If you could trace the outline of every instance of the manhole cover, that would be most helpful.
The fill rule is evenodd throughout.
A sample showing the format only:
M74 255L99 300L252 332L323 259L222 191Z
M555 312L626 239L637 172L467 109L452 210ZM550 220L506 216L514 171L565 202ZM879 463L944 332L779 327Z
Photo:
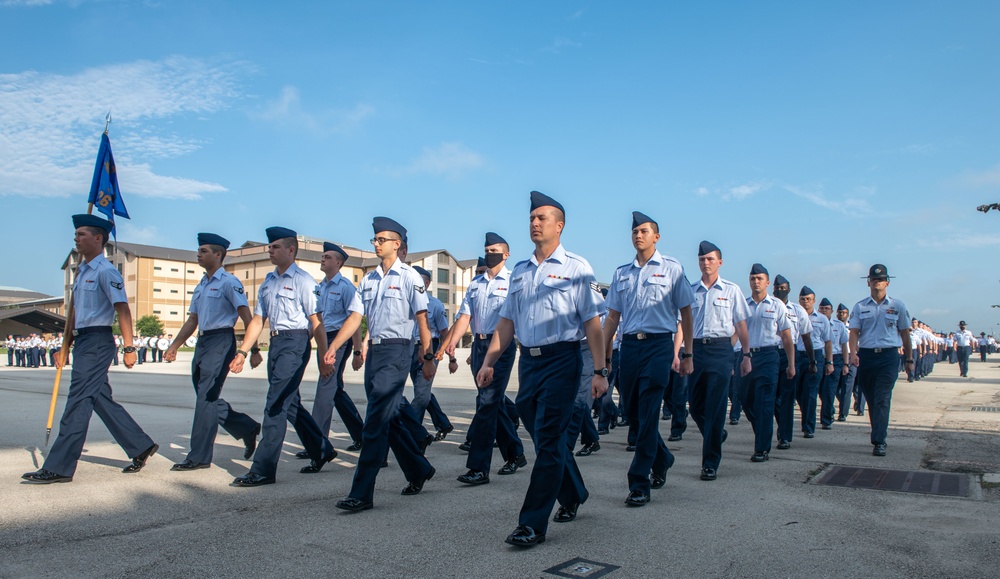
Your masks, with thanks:
M962 497L968 496L968 475L949 473L938 473L922 471L903 471L839 466L835 466L821 478L818 484L854 488L865 488L903 492Z
M571 560L544 570L545 573L561 577L574 578L594 578L603 577L620 568L617 566L588 560L580 558L576 558Z
M1000 406L973 406L971 411L986 412L1000 412Z

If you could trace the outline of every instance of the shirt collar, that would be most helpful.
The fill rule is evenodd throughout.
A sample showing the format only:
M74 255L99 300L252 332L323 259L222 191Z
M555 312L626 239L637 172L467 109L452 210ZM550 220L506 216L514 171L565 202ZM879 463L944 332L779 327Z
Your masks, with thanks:
M663 259L661 254L658 250L654 250L654 252L650 259L647 262L647 264L653 263L658 264L662 263ZM633 266L640 269L644 266L640 266L636 257L633 261Z
M711 286L719 289L723 289L722 278L717 276L716 282ZM709 287L705 286L703 280L699 278L698 285L700 288L704 288L706 291L710 289Z
M380 262L375 271L377 272L380 277L384 277L390 273L395 273L400 276L400 273L406 266L398 257L390 268L388 272L383 272L382 270L383 264Z
M276 277L293 277L300 269L294 261L291 265L283 274L279 275L277 273L277 267L273 272Z
M103 253L101 253L96 256L90 260L85 262L81 263L80 267L95 268L101 265L102 262L108 263Z
M504 280L509 279L510 271L506 266L503 266L499 272L492 278L488 277L486 273L482 274L483 278L488 282L497 279Z
M339 270L333 277L328 280L326 280L327 283L332 284L337 284L342 279L342 275Z

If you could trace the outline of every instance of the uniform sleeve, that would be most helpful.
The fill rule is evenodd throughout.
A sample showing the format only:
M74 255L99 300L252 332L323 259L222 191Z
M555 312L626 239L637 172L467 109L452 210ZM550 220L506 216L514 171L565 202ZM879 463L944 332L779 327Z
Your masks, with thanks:
M116 269L110 266L101 269L99 273L100 287L112 304L123 303L127 303L127 297L125 292L123 279Z
M860 310L860 303L857 303L852 309L849 319L849 329L861 329Z
M684 307L692 305L694 301L694 294L691 284L687 279L682 266L679 266L673 283L673 287L671 293L671 298L676 308L679 310Z
M469 315L471 318L472 312L470 297L470 292L471 284L469 289L467 287L462 303L456 316L456 321L458 318L458 316L465 315Z
M406 287L411 307L411 314L415 316L418 312L427 311L428 307L428 300L422 280L415 271L409 270L405 278Z
M841 336L840 343L845 344L849 342L849 328L843 322L837 322L844 326L842 333L841 331Z
M345 300L345 311L350 312L355 312L364 315L364 308L363 303L360 297L360 292L354 287L352 283L348 282L345 286L345 288L342 294Z
M898 302L899 318L897 322L897 327L909 328L912 323L912 319L908 310L905 304L902 301Z
M513 321L517 316L521 294L524 290L524 285L530 282L524 278L529 277L515 266L515 268L511 275L507 298L501 307L499 314L502 318Z
M245 290L241 282L234 276L229 278L230 282L227 293L227 297L233 306L237 309L241 307L248 307L248 301Z
M315 313L323 314L325 307L326 301L329 297L325 287L325 282L317 284L317 295L316 300Z
M573 288L576 295L577 310L581 320L585 322L593 318L601 315L603 307L602 300L597 299L599 295L596 290L597 286L596 279L590 266L584 262L581 266L579 274Z
M745 321L749 318L749 310L746 299L740 288L734 284L734 297L735 301L733 309L733 315L732 319L734 324Z
M777 330L779 333L783 331L792 329L792 325L788 317L787 306L778 300L774 300L777 318ZM758 314L759 316L759 309Z
M317 307L318 298L320 293L318 284L315 280L308 276L303 276L302 284L299 293L302 304L302 308L303 312L307 318L318 312Z
M812 334L812 325L808 314L803 310L796 310L796 317L800 336L806 334Z
M613 310L622 314L622 307L621 303L622 299L619 291L620 279L619 271L617 269L612 277L612 281L605 304L608 310Z
M443 304L439 301L434 316L435 317L434 324L438 331L442 333L447 331L448 325L448 321Z
M264 298L265 294L265 289L269 280L265 279L264 283L262 283L258 290L257 298L254 309L254 315L263 317L264 318L268 318L267 308L266 307Z
M189 314L198 315L198 306L200 298L202 291L202 287L200 283L194 290L192 296L189 308Z

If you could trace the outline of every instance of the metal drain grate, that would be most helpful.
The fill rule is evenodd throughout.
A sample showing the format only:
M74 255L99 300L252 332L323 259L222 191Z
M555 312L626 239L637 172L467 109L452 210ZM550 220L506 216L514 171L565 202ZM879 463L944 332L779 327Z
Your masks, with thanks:
M841 466L835 466L821 478L818 484L853 488L864 488L946 496L967 497L969 490L968 475L919 471L902 471Z
M588 578L592 579L596 578L603 577L619 569L619 566L587 560L582 558L576 558L571 560L546 569L542 572L552 575L569 578Z
M971 411L984 412L1000 412L1000 406L973 406Z

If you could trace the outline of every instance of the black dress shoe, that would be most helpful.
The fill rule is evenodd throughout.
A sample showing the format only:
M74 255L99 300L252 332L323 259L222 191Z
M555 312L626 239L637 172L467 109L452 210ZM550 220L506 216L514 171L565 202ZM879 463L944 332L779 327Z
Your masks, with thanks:
M450 425L445 428L438 430L434 438L435 441L441 441L445 439L447 435L453 431L454 427Z
M520 455L509 461L502 467L498 471L497 475L510 475L515 473L520 468L527 466L527 461L524 455Z
M505 540L506 543L515 546L525 548L532 547L545 541L545 535L537 532L531 527L523 525L519 525Z
M737 419L730 419L729 424L732 425L737 425L739 424L739 420Z
M427 447L434 441L434 436L429 434L418 444L419 448L419 452L421 455L425 455Z
M488 473L482 471L470 470L465 474L457 477L458 482L469 485L477 485L488 484L490 481Z
M347 451L354 452L360 451L362 448L362 442L358 441L354 441L351 445L346 448Z
M182 462L173 465L170 470L173 471L189 471L203 469L208 469L211 465L208 463L194 463L190 460L187 459Z
M714 481L717 477L717 473L715 469L708 467L701 469L700 479L704 481Z
M672 414L667 413L663 413L661 419L663 421L668 421L672 419Z
M597 409L593 409L592 412L592 418L595 419L599 418L600 414L600 411Z
M821 427L822 430L830 430L832 429L832 425L826 424L821 425Z
M671 454L665 468L661 470L652 469L650 477L651 488L656 489L662 488L665 484L666 480L667 472L673 465L675 461L675 457Z
M567 506L560 505L556 513L553 518L553 522L560 523L572 522L576 517L579 504L577 503Z
M782 440L778 442L777 448L781 450L789 449L790 447L790 443L791 442Z
M755 452L752 456L750 460L753 462L766 462L769 458L769 453L765 451L766 452Z
M598 435L608 435L609 433L609 428L601 428L603 429L598 429Z
M245 448L244 453L244 459L249 460L253 455L257 446L257 437L261 431L261 424L258 422L252 433L243 438Z
M41 468L40 470L23 474L21 478L32 484L46 484L71 482L74 478L70 476L64 476Z
M387 468L389 465L387 458L386 461L385 459L380 467L381 468Z
M402 490L401 494L406 496L419 494L422 490L424 484L432 478L436 471L432 466L430 470L424 479L417 482L411 482Z
M576 456L588 456L597 451L601 449L599 442L595 442L590 444L583 446L580 450L576 452Z
M809 439L814 438L814 433L812 432L804 432L803 435L803 437Z
M243 487L256 487L275 483L275 477L268 477L252 472L250 472L241 477L237 477L230 486Z
M672 434L668 437L668 441L673 442L682 440L682 434Z
M300 471L301 474L311 474L320 472L325 464L330 462L338 456L337 452L334 448L331 453L327 455L318 461L312 460L308 466L304 467Z
M624 503L631 507L639 507L644 506L649 503L650 499L649 495L637 490L635 490L630 492Z
M632 443L627 443L627 444L625 448L626 452L634 452L636 449L636 445Z
M724 429L723 430L722 432L721 443L725 443L727 441L728 437L728 431Z
M840 422L846 422L847 420L846 416L840 416L836 419Z
M310 456L308 452L309 451L303 450L296 453L295 456L296 459L310 459Z
M147 460L156 453L159 448L159 446L155 443L145 451L136 457L133 458L131 464L122 470L123 473L137 473L144 467Z
M365 501L356 498L348 497L337 502L335 506L341 509L353 512L357 512L372 509L373 507L373 503L369 501Z
M627 426L630 424L629 423L628 419L624 417L620 417L618 420L617 425L620 426Z
M873 456L883 457L886 456L886 444L884 443L874 444L872 452Z
M470 452L471 450L471 441L467 440L460 445L459 446L459 450L466 452Z

